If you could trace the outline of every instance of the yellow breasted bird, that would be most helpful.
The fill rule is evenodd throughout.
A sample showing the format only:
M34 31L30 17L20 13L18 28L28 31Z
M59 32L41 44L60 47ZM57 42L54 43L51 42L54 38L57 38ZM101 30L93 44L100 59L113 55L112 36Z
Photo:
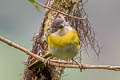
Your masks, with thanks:
M59 59L68 60L69 60L75 57L77 53L78 54L80 50L80 41L77 31L70 26L68 22L67 22L62 18L58 18L56 19L55 19L51 25L51 27L49 31L48 38L47 36L48 40L48 47L51 54L55 57Z
M68 22L66 22L64 18L56 18L52 23L50 29L48 31L48 35L46 39L47 39L48 45L48 49L49 51L52 55L54 57L59 58L57 59L69 60L73 58L79 53L80 49L80 41L77 31L70 26Z

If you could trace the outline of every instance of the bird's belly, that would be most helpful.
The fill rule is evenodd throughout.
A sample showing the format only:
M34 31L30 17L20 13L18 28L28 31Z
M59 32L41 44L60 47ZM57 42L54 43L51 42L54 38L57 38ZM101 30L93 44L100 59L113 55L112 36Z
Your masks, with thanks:
M74 58L78 52L78 50L75 45L69 44L70 45L60 46L54 46L54 47L50 49L50 52L54 55L52 56L56 57L60 59L67 60Z

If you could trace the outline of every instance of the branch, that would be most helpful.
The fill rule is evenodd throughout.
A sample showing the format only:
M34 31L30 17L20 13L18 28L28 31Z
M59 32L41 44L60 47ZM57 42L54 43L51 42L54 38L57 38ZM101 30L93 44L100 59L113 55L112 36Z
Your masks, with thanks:
M35 5L36 4L43 7L44 8L51 9L49 10L55 11L66 16L76 19L83 20L81 19L86 19L87 17L87 15L83 16L82 18L75 16L70 15L63 12L55 9L47 6L40 2L35 1Z
M25 47L20 46L17 44L16 44L13 42L4 38L5 37L0 36L0 41L1 41L15 48L20 50L21 51L25 52L26 54L31 56L37 59L38 60L42 61L43 63L45 60L45 59L39 56L38 56L31 52L27 49L23 48Z
M50 64L55 66L69 68L77 68L90 69L102 69L111 70L120 71L120 66L116 66L106 65L94 65L86 64L82 65L84 64L80 65L68 62L61 60L62 61L58 60L60 61L56 60L50 60ZM31 52L27 49L26 49L23 47L17 44L16 44L13 42L4 38L5 37L0 36L0 41L1 41L15 48L20 50L21 51L25 52L26 54L31 56L38 60L42 61L40 62L45 62L45 59L44 58L37 55Z

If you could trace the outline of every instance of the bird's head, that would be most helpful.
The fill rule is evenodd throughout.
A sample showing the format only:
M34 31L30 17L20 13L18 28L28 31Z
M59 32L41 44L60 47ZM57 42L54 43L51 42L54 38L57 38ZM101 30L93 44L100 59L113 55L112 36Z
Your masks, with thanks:
M64 28L65 24L64 26L64 20L61 18L57 18L54 20L53 21L50 28L50 33L53 33L59 30Z
M72 30L72 27L70 26L68 22L66 22L64 18L56 18L56 20L55 18L51 24L51 26L48 30L48 33L54 35L60 36L64 35L68 32Z
M70 23L66 22L64 18L58 18L54 19L49 30L49 33L55 35L59 35L57 36L63 35L72 30L72 29L69 24Z

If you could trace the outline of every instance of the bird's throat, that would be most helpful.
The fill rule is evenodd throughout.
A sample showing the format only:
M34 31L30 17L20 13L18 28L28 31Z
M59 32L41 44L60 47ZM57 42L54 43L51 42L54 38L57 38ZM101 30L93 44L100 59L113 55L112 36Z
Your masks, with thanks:
M52 35L57 36L62 36L71 31L73 29L70 27L65 27L61 29L60 29L54 33L52 33Z

